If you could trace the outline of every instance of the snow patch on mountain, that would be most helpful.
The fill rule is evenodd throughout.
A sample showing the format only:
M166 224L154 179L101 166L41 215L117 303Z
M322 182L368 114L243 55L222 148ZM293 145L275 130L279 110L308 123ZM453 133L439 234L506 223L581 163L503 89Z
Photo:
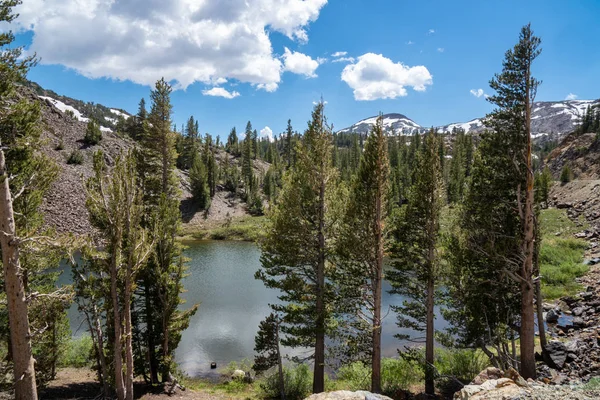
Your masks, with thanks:
M600 107L600 100L565 100L567 101L544 102L535 102L532 107L532 138L553 137L559 137L573 131L581 121L588 107ZM424 127L402 114L384 114L383 119L383 126L389 134L396 134L409 135L417 133L424 133L429 129ZM466 122L461 122L435 127L436 132L450 134L454 128L461 129L468 133L477 133L485 131L484 118L477 118ZM368 133L379 117L371 117L360 121L349 127L338 132L343 133L353 132L363 134Z
M45 96L37 96L40 98L49 102L62 112L71 111L74 115L77 120L81 122L89 122L89 118L83 117L80 111L71 106L67 105L60 101L51 97Z
M118 117L122 117L126 119L126 120L130 118L130 115L123 112L119 110L115 109L110 109L110 111Z

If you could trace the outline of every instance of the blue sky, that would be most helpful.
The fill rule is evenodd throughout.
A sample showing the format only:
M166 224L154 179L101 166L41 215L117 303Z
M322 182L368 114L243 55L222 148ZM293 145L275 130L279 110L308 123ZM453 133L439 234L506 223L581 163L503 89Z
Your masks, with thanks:
M537 100L564 100L570 93L580 99L600 98L600 55L595 51L600 33L600 1L510 0L497 1L311 0L132 0L28 0L20 8L18 43L38 53L42 62L30 72L30 79L61 94L135 112L141 96L148 98L151 83L164 75L180 88L173 93L174 120L179 126L191 115L198 119L202 131L225 137L233 125L242 131L248 119L259 131L268 126L276 135L284 130L288 117L296 130L304 130L314 102L323 97L327 102L327 119L339 129L378 113L401 112L424 126L461 122L482 116L491 109L484 97L472 94L490 93L488 83L493 74L500 71L504 52L516 43L521 26L529 22L542 41L543 53L535 64L534 75L543 81Z

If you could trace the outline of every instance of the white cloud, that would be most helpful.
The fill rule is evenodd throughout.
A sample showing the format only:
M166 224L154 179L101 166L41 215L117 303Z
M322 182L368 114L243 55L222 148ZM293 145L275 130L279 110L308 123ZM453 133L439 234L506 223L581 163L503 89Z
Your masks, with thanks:
M240 96L240 92L234 91L230 92L225 89L221 87L213 87L215 88L204 90L202 91L203 95L219 97L223 97L228 99L232 99Z
M292 52L286 47L283 57L284 63L284 70L287 71L306 76L308 78L313 78L317 76L315 72L319 65L319 61L313 59L309 56L299 52Z
M337 51L339 52L334 52L332 55L332 57L336 57L335 58L339 57L343 57L347 55L348 53L345 51Z
M337 63L342 62L349 63L353 63L355 62L355 58L351 57L342 57L332 60L332 62Z
M414 42L410 40L405 44L409 45L413 45L414 43Z
M90 78L106 77L118 80L127 80L146 85L152 85L163 76L169 81L175 81L178 88L185 88L196 81L213 85L222 84L225 79L249 83L257 88L272 91L280 84L283 67L281 60L273 51L270 32L279 32L296 41L304 42L308 41L307 26L317 19L327 0L55 0L28 0L14 9L20 14L17 22L21 30L32 31L33 37L30 49L41 57L42 63L62 65Z
M570 93L566 96L565 100L575 100L579 97L576 94Z
M273 132L271 128L267 126L264 127L264 128L260 130L260 138L266 138L270 141L273 141Z
M440 47L441 48L437 48L437 51L441 53L442 53L446 50L445 49Z
M392 99L407 95L407 85L417 91L425 91L427 85L431 85L433 83L431 74L425 66L418 66L410 67L406 66L401 63L396 63L380 54L368 53L358 57L358 62L346 66L342 72L341 79L349 85L354 91L354 99L361 100Z
M428 34L429 35L431 35L435 33L436 31L433 29L429 29Z
M481 89L471 89L470 92L472 95L478 98L479 98L485 95L484 90L480 88Z

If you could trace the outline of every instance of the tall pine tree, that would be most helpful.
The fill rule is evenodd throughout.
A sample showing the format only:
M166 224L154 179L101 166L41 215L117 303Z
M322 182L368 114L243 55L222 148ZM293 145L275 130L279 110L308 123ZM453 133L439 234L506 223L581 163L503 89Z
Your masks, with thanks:
M301 142L297 147L297 162L284 179L284 184L277 203L269 212L269 228L265 239L261 244L262 254L261 259L262 267L255 276L264 282L267 287L278 289L281 293L279 297L282 303L273 306L274 311L282 316L281 331L285 336L282 341L285 346L314 348L314 368L313 393L324 392L325 362L325 340L330 319L333 296L330 278L334 268L330 263L333 251L332 245L335 209L339 209L339 200L336 195L336 172L331 163L332 133L326 124L323 103L319 103L313 110L312 118Z
M390 169L388 157L387 142L383 127L383 120L381 115L377 120L368 137L358 170L353 180L340 241L341 266L337 279L341 286L350 285L351 297L347 291L341 290L344 295L341 301L352 306L352 312L360 314L349 316L360 320L369 320L370 324L366 329L370 334L370 348L366 351L370 352L372 371L371 392L381 393L381 373L382 295L384 256L384 247L387 235L386 222L389 211L388 203L389 193L389 179Z
M408 204L401 208L395 224L395 242L392 252L394 260L393 269L387 276L393 288L391 292L406 296L409 300L405 301L403 306L395 307L398 311L398 325L425 332L425 390L428 395L434 395L434 376L433 372L434 354L434 317L435 293L439 278L440 257L438 253L438 243L440 239L440 213L444 203L442 175L439 153L439 139L432 129L425 137L421 150L417 153L412 185L408 195Z

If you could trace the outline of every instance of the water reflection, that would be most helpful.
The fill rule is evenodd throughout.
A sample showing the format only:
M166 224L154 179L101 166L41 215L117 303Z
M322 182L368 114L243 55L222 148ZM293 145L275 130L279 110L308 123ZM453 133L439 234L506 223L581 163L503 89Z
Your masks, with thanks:
M233 361L240 362L246 359L251 360L254 355L254 339L259 324L270 312L269 304L277 302L277 291L265 288L262 282L254 279L254 274L260 266L260 251L254 244L241 242L197 241L186 243L185 255L189 258L189 274L184 281L186 292L182 295L186 302L182 307L187 308L195 304L200 304L199 310L191 320L189 328L183 332L180 344L176 351L175 359L185 373L191 376L212 376L216 372L210 369L211 362L216 362L220 368ZM387 315L383 322L382 333L382 356L387 357L397 356L397 349L405 345L393 336L398 333L411 333L405 329L401 330L396 325L395 314L390 311L390 306L402 304L403 297L389 295L390 284L384 283L382 315ZM74 304L69 311L72 332L76 336L83 334L87 327ZM69 266L63 266L63 271L58 284L70 284L72 279ZM436 312L436 329L443 329L447 325ZM297 349L292 355L303 353Z

